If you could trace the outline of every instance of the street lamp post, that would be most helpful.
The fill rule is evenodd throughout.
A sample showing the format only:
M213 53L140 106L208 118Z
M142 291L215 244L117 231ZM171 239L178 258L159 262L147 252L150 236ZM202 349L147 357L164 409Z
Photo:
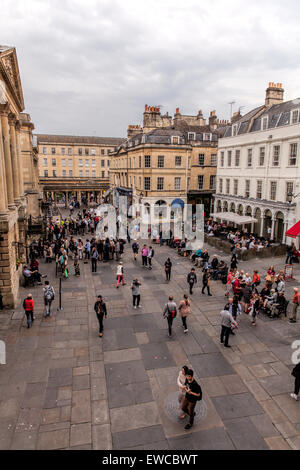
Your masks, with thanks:
M287 224L287 231L289 227L289 215L291 207L291 206L293 199L296 199L300 194L300 193L294 195L292 191L289 191L287 195L287 200L289 204L288 207ZM286 240L286 235L285 237L285 242Z

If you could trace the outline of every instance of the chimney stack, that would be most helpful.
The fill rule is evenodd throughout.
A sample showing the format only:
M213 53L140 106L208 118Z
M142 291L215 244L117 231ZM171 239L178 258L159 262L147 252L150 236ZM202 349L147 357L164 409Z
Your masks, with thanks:
M212 129L216 129L217 127L217 120L216 111L214 110L210 112L209 121L209 125Z
M269 86L266 90L265 106L269 107L275 104L279 104L283 102L284 89L282 88L282 84L280 83L269 82Z

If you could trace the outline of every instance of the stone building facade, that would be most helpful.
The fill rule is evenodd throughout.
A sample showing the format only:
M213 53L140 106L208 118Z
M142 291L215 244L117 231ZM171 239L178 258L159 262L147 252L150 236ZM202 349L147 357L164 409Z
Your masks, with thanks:
M208 213L215 187L217 156L218 128L226 123L217 119L213 111L207 124L201 111L195 116L182 115L177 107L174 118L167 113L162 116L159 108L146 105L143 118L143 127L131 124L128 128L127 138L112 155L112 162L110 168L110 179L115 195L127 195L133 203L141 202L145 205L152 203L170 206L177 203L181 205L188 203L204 203Z
M122 138L89 137L85 136L73 136L37 134L39 177L40 186L43 191L45 197L51 195L52 199L57 202L63 196L67 206L71 198L75 198L80 201L81 197L85 196L89 202L91 196L96 201L100 202L103 195L109 188L109 173L111 157L111 153L123 142Z
M24 107L23 95L15 47L0 46L0 292L3 297L4 306L14 307L17 301L20 275L22 270L19 260L26 261L26 229L27 225L26 206L26 190L24 184L28 180L30 170L26 168L31 165L32 152L30 150L30 143L24 145L26 139L30 142L30 137L23 137L25 132L23 111ZM30 155L25 157L27 150Z
M21 151L23 167L24 192L26 196L26 202L27 212L30 216L35 219L41 216L41 204L42 196L39 185L38 151L36 139L33 135L34 125L31 121L30 115L26 113L20 113L21 139Z
M281 84L269 83L266 93L265 103L243 116L237 116L230 125L226 127L223 133L223 137L219 139L218 153L217 186L215 197L215 212L234 212L239 215L254 217L257 221L247 228L260 236L267 237L267 229L271 227L271 238L279 242L290 242L285 235L286 230L296 223L300 217L300 204L299 200L300 186L300 167L299 163L300 139L300 99L283 102L284 91Z

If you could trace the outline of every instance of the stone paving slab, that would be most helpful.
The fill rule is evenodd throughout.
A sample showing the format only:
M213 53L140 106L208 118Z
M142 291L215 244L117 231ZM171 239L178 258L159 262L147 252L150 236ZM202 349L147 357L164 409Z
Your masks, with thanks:
M139 360L125 362L106 364L105 367L106 376L109 389L113 388L119 388L124 385L147 381L148 378L146 374L143 362Z
M110 412L111 427L112 433L124 431L128 431L134 429L151 426L155 426L160 424L160 420L157 406L155 402L147 403L129 406L128 407L111 409Z
M144 365L146 370L151 369L163 368L168 367L175 365L175 363L165 343L149 343L147 344L140 345L141 352Z
M212 397L211 399L215 406L219 414L223 420L228 420L236 418L252 416L262 414L263 410L258 402L254 398L250 393L243 393L234 395L218 397Z
M154 426L149 426L144 428L140 428L127 431L113 433L112 437L113 441L113 445L116 450L120 450L133 447L156 443L157 444L161 441L165 439L164 431L161 425Z
M212 377L216 376L231 375L235 373L232 367L229 363L224 357L221 353L212 353L210 354L204 354L192 355L190 358L192 365L196 371L199 377Z
M249 450L253 449L260 450L267 450L268 446L262 436L258 433L257 429L254 425L249 417L244 417L225 421L226 430L229 434L231 439L233 442L236 449L241 450Z

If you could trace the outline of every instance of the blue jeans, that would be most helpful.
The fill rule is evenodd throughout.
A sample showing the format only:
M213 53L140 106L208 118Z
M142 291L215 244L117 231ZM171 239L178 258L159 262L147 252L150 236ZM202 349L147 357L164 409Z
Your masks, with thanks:
M26 316L27 320L27 327L30 328L31 324L32 321L33 323L33 311L25 311Z

